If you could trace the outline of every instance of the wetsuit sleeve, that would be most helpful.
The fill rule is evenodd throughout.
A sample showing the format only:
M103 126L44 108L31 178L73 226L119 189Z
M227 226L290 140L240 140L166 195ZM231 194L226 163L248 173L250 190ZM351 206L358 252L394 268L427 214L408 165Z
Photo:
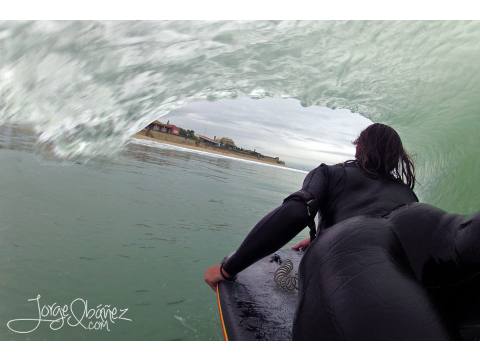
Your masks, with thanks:
M257 223L247 236L237 251L224 263L223 267L227 273L233 276L257 261L279 249L292 239L307 226L309 219L306 202L296 196L290 196L285 199L283 204L269 213ZM309 192L314 196L319 196L323 200L323 194L314 186L316 185L324 189L325 178L324 177L324 170L319 168L324 164L311 171L305 179L302 189Z

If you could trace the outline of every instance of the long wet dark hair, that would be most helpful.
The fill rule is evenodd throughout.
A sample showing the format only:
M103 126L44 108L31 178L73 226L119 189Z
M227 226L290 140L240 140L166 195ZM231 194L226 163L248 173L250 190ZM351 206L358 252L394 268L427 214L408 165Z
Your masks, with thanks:
M361 132L358 138L352 143L356 145L356 153L355 157L359 166L370 175L390 178L394 180L401 181L413 190L415 183L415 171L414 164L410 157L405 150L399 135L394 129L389 126L380 123L376 123L369 126Z

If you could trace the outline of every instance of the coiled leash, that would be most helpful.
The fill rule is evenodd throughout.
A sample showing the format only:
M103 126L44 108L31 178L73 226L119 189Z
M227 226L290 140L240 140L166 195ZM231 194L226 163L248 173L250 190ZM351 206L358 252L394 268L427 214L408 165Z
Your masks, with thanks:
M276 253L270 258L270 262L275 262L279 264L279 266L274 274L274 282L282 289L288 291L292 291L298 289L298 277L297 273L293 273L293 267L294 269L293 263L290 259L282 260L280 256Z
M291 260L287 259L281 263L281 264L277 269L274 274L274 280L277 285L284 290L291 291L298 289L298 277L296 272L293 276L292 274L293 268L293 264Z

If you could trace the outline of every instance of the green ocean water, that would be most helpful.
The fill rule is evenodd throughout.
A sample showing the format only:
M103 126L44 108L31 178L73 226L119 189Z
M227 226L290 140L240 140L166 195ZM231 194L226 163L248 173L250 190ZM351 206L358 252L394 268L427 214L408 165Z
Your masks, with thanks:
M106 340L110 339L137 340L220 340L221 336L214 293L203 282L204 269L232 252L259 218L279 204L286 195L298 189L305 174L251 163L135 144L129 144L115 160L90 162L86 164L50 160L32 151L32 139L21 135L10 135L8 143L3 137L0 159L4 169L0 173L0 313L0 339L64 340L69 339ZM78 297L87 300L93 309L99 304L128 308L127 316L134 321L119 321L106 330L87 330L65 324L53 331L48 323L41 323L37 329L27 334L14 333L5 325L11 319L39 317L35 303L26 301L41 294L40 304L69 304ZM35 327L33 320L15 327L26 331ZM77 305L79 313L84 309Z
M303 105L350 109L374 121L393 125L416 161L419 183L416 190L421 200L452 212L468 214L479 210L480 196L476 188L480 178L479 136L480 125L480 21L312 21L201 22L175 21L148 22L0 22L0 125L34 129L34 136L2 129L0 156L3 166L0 175L0 339L219 339L213 295L201 282L204 267L233 250L258 218L299 187L304 174L231 160L163 149L144 148L139 144L126 145L132 135L152 120L195 100L212 100L245 96L253 98L297 98ZM31 334L21 335L10 332L5 323L12 318L23 317L34 307L26 300L40 294L46 303L67 303L80 296L93 303L127 307L134 322L121 321L109 331L92 332L66 326L55 332L45 324Z
M480 162L478 154L478 135L480 131L480 21L142 21L97 21L0 22L0 122L28 124L36 129L41 141L59 157L72 159L108 156L121 150L130 137L152 120L193 100L243 97L288 97L298 99L305 106L319 105L334 108L346 108L362 114L372 121L390 124L396 128L410 151L417 155L419 175L423 180L421 188L425 200L453 211L465 213L478 210L480 195L473 190L480 177Z

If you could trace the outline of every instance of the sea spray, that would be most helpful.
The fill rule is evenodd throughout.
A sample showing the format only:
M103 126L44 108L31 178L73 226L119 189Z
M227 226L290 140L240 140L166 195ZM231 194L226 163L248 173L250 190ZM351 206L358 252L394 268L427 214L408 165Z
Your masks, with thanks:
M478 150L480 78L480 22L430 21L313 21L201 22L197 21L125 22L58 21L54 22L0 22L0 122L31 124L39 135L38 139L61 158L88 158L116 154L130 137L149 122L190 101L242 96L261 97L290 97L299 99L304 106L320 105L335 108L348 108L373 120L390 124L396 128L417 160L422 199L452 211L467 212L478 210L480 197L474 189L480 177Z

